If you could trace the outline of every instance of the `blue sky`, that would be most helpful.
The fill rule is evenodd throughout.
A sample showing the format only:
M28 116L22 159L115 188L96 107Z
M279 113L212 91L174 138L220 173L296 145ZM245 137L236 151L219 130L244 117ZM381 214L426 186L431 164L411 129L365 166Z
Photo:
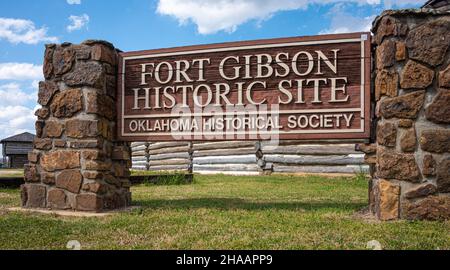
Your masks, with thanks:
M118 48L125 51L254 39L365 31L369 30L374 17L385 9L420 7L426 0L254 0L38 0L15 0L13 1L0 1L0 138L26 131L34 132L34 112L37 107L37 84L42 78L42 62L45 43L73 42L78 43L86 39L104 39L110 41Z

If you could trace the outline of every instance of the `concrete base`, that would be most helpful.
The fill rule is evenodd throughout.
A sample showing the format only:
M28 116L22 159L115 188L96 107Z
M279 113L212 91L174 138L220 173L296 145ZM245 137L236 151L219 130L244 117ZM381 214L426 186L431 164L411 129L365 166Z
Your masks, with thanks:
M136 209L141 209L141 206L132 206L128 207L114 210L96 213L97 212L87 212L67 210L60 210L38 209L31 209L18 207L14 207L6 208L7 211L16 212L35 213L53 215L65 217L103 217L110 216L114 214L131 212Z

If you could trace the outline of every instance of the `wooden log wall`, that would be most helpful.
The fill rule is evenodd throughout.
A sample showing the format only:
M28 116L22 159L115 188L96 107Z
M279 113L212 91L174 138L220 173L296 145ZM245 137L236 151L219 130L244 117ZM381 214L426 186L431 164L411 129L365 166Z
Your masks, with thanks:
M132 169L137 170L147 170L149 165L148 160L148 143L142 142L133 142L132 144L131 142L132 154Z
M192 142L159 142L153 143L147 143L147 157L148 161L147 165L147 170L154 171L177 171L192 172Z
M243 141L228 141L226 142L193 142L193 171L197 173L202 173L206 174L211 173L238 174L259 174L259 168L257 164L255 142Z
M303 144L297 141L288 141L281 141L276 145L272 145L268 142L230 141L210 142L169 142L147 143L138 142L132 143L133 161L133 169L140 170L163 171L184 171L205 174L221 173L239 175L254 175L273 172L280 173L357 173L363 171L367 172L369 168L364 163L364 155L355 151L354 144Z

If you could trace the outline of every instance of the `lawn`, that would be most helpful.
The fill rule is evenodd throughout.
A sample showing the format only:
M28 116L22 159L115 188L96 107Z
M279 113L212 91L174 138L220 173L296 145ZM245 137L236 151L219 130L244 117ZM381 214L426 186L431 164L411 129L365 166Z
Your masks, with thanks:
M22 169L0 169L0 178L13 177L23 177L24 173L24 170Z
M99 218L61 217L27 213L7 212L4 208L19 205L20 199L18 190L0 190L0 249L65 249L68 240L78 240L81 244L82 249L365 249L368 241L373 240L379 241L384 249L450 249L450 222L416 222L402 221L381 223L370 219L364 219L355 213L367 205L367 184L364 180L349 177L331 178L315 176L288 176L284 175L262 176L204 176L196 175L194 185L141 185L132 187L134 204L141 206L141 209Z

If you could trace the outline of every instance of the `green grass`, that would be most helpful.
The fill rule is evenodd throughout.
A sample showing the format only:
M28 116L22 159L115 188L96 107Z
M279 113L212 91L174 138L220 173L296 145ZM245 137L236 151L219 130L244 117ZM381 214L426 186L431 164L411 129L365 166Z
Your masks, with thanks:
M0 169L0 178L13 177L23 177L24 173L24 170L22 169Z
M379 241L385 249L450 249L450 222L418 222L400 221L383 223L360 218L355 213L367 205L367 182L357 178L327 178L315 176L304 177L279 175L242 177L218 175L210 176L196 176L194 185L140 185L132 188L134 203L143 207L128 213L122 213L100 218L78 218L60 217L36 214L8 212L0 208L0 249L64 249L68 240L78 240L84 249L365 249L368 241L373 240ZM19 190L0 190L0 206L3 208L20 205Z
M135 170L131 170L131 175L134 176L140 176L145 175L143 176L150 175L148 176L157 175L161 175L163 174L159 171L151 171ZM168 172L164 172L164 174L171 175L183 175L188 173L185 171L166 171Z
M147 186L152 185L181 185L190 184L185 178L185 174L181 174L175 173L176 174L164 175L158 176L157 182L153 182L148 179L149 178L144 178L144 180L143 185Z

